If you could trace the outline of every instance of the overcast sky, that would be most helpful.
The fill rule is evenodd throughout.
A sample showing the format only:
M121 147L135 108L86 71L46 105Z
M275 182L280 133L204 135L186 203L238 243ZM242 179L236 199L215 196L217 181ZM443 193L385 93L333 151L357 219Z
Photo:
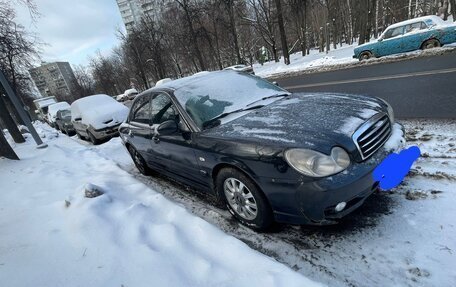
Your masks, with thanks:
M116 34L118 27L124 31L124 27L117 4L115 0L34 0L41 15L37 20L35 24L31 23L29 12L26 7L17 5L17 21L24 26L28 30L37 33L42 42L49 44L43 47L43 61L67 61L74 65L88 63L88 57L94 55L98 48L104 54L108 54L114 46L119 44Z

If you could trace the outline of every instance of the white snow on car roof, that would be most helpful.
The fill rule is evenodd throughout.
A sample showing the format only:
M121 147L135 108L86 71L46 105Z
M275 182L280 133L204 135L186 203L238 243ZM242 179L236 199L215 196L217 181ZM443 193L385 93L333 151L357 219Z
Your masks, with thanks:
M440 24L445 23L440 17L433 15L428 15L430 16L425 16L411 19L396 23L389 26L388 27L387 29L399 27L405 25L411 24L422 21L425 22L426 20L430 20L437 24Z
M72 121L78 118L82 118L81 122L87 125L91 125L94 129L99 129L116 125L126 120L128 113L128 108L111 97L103 94L99 94L79 99L72 103L71 107L72 117Z

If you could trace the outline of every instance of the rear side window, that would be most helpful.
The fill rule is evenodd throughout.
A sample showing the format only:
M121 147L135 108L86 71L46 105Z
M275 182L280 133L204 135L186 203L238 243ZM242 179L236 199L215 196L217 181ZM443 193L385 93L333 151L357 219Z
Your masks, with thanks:
M144 96L137 100L131 110L132 112L130 119L130 121L145 124L149 124L150 122L151 114L150 101L150 97L148 96Z
M418 31L422 29L423 25L425 26L426 25L422 22L418 22L416 23L410 24L405 26L405 33L410 33Z

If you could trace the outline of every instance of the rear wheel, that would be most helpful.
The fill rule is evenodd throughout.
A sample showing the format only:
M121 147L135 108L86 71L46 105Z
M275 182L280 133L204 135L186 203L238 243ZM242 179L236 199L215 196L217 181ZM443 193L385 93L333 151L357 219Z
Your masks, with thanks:
M130 154L135 165L141 174L146 175L151 175L152 173L150 168L148 167L146 162L142 156L137 151L133 146L129 145L128 148L127 148Z
M258 230L264 230L270 227L273 222L273 215L272 210L266 198L259 188L255 184L251 179L241 172L233 168L223 168L218 174L216 180L216 185L217 191L225 202L228 209L241 223Z
M373 54L372 53L368 51L366 51L362 52L359 56L359 59L360 61L367 60L373 57Z
M429 49L440 47L442 47L441 46L440 42L436 39L429 39L423 43L421 48L424 50Z

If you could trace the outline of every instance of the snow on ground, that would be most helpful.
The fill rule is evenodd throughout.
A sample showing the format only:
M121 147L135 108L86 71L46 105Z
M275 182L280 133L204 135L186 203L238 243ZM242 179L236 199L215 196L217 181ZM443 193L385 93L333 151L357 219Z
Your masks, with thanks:
M36 149L31 137L27 136L27 143L13 145L21 160L16 162L0 158L0 276L2 286L235 286L320 286L302 275L254 250L235 238L227 235L202 219L190 214L184 207L174 203L145 185L121 168L131 168L132 163L118 139L97 147L90 146L56 132L43 124L38 124L36 128L50 147L40 150ZM97 198L84 198L84 187L88 185L96 186L105 193Z
M0 278L13 279L16 270L21 270L21 274L32 274L34 285L44 285L36 278L50 278L67 286L75 278L93 286L123 282L124 286L136 286L159 281L173 271L178 284L184 281L194 285L243 285L235 281L247 282L238 274L246 274L248 268L234 274L232 256L243 258L258 255L203 221L186 214L191 212L259 251L290 267L308 278L333 286L456 286L456 227L454 223L454 207L456 203L456 121L404 120L408 145L418 145L423 153L402 185L392 191L373 194L362 207L335 226L319 227L279 225L270 233L258 233L241 225L224 209L217 205L206 195L161 176L147 177L138 173L118 137L100 146L92 146L75 138L69 139L61 134L58 138L46 132L49 149L41 151L21 162L0 161L1 183L14 181L25 186L30 181L51 183L51 189L36 183L33 190L17 189L22 194L0 192ZM259 257L261 274L255 271L248 274L260 277L284 274L275 281L278 285L290 285L279 280L298 280L286 269L267 269L278 265ZM87 181L107 189L107 194L95 199L83 199L81 188ZM221 263L218 254L226 250L212 245L213 240L232 241L233 250ZM71 172L73 165L79 167L64 188L54 180ZM171 237L185 252L171 250L163 238ZM165 263L152 267L162 256L166 256ZM203 276L186 271L185 267L200 271ZM16 146L22 156L29 147ZM164 199L161 195L184 207L186 211ZM19 276L23 286L33 282ZM69 208L64 207L64 198L72 202ZM172 261L183 254L179 266ZM220 274L229 277L231 281L223 281ZM211 263L212 269L208 270L204 260ZM27 183L18 180L27 174ZM200 231L193 235L197 226L202 226ZM56 172L46 175L49 167ZM178 222L178 217L185 217L184 222ZM206 246L196 245L201 239ZM207 231L206 240L200 237ZM187 260L199 257L190 264ZM240 248L246 253L239 256ZM158 230L162 236L154 236ZM153 246L160 251L151 251Z
M286 73L296 72L312 68L357 62L358 60L352 58L355 45L344 45L336 49L331 50L328 54L324 53L320 53L315 49L310 50L310 54L303 57L301 52L290 54L290 60L291 64L286 66L283 62L283 59L277 63L273 61L267 62L262 65L258 63L254 64L253 67L256 75L263 77L267 77L279 74Z

